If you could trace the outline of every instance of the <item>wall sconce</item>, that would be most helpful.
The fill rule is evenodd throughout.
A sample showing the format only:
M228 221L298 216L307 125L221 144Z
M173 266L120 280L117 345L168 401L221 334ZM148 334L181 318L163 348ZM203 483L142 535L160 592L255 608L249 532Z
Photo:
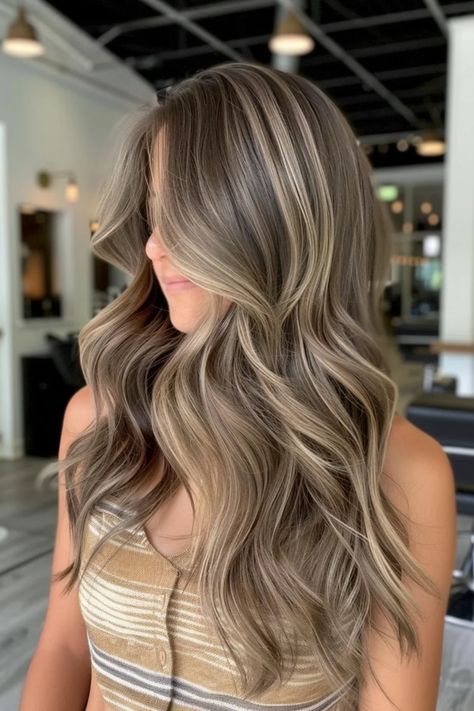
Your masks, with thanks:
M69 171L58 171L52 172L42 171L37 174L37 182L40 187L45 188L50 187L53 177L59 177L68 176L68 181L65 190L65 197L68 202L73 203L78 202L79 196L79 190L77 182L73 174Z

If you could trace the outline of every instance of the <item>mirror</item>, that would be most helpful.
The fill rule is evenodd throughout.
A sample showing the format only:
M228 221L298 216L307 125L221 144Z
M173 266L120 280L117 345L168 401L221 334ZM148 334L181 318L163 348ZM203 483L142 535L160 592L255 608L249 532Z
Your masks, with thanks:
M59 213L33 207L19 206L21 245L21 283L22 295L21 316L25 319L32 319L58 317L63 317L60 249L58 242L58 221Z

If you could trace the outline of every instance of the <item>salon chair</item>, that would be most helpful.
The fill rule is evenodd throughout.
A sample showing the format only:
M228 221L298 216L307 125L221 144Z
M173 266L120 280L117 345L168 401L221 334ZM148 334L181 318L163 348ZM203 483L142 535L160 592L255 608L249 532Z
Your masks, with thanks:
M21 357L23 414L24 456L49 457L56 457L59 445L61 429L65 408L69 399L85 382L79 361L76 335L72 333L65 338L46 333L48 352L26 354Z

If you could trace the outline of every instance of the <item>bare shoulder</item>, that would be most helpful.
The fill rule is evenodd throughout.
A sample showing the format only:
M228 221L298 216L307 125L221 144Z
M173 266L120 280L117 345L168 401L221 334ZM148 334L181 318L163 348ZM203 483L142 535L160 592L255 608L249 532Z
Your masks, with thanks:
M425 488L436 488L452 495L454 491L454 476L448 456L439 442L433 437L416 426L404 417L397 414L392 425L384 463L382 479L384 487L391 487L395 485L403 487L407 493L422 495Z
M63 426L68 434L74 435L78 434L87 428L94 420L96 415L94 395L91 386L85 385L78 390L72 395L67 404L64 415L64 421Z
M382 488L389 499L407 519L410 541L410 550L441 589L444 603L446 604L450 588L452 571L455 565L457 513L456 504L456 489L454 473L448 456L439 442L404 418L398 417L393 425L388 446L381 483Z
M421 448L442 449L442 447L436 439L416 426L403 416L397 413L394 418L392 425L390 437L390 444L393 450L395 450L404 443L417 449Z

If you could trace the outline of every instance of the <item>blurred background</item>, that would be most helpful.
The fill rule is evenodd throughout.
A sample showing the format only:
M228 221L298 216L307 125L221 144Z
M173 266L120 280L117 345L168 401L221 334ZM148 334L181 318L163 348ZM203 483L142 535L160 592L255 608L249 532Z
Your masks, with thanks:
M392 373L399 387L398 412L438 440L450 457L456 479L458 515L458 552L446 622L438 711L474 709L474 164L474 3L431 0L178 0L172 3L153 0L56 2L0 0L0 383L0 709L17 710L22 682L39 635L46 610L58 493L36 487L35 478L43 466L57 456L62 416L69 397L84 384L77 354L77 331L127 286L127 276L90 254L89 239L97 228L97 190L107 170L120 119L142 103L154 101L156 92L205 67L227 61L254 61L305 75L323 89L345 114L373 168L373 179L379 199L387 203L393 222L391 241L391 278L385 290L384 313L391 344Z

